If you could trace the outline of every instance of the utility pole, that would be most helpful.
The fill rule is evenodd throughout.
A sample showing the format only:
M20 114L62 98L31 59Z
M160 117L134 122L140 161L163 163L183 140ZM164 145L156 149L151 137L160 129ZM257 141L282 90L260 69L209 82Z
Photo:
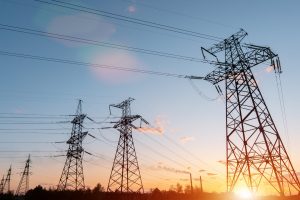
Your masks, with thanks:
M192 175L190 171L190 184L191 190L191 194L193 194L193 188Z
M29 188L29 183L30 167L31 160L30 159L30 155L29 155L27 160L26 161L24 171L23 170L22 175L18 186L15 194L19 196L21 195L25 195Z
M84 190L85 188L82 160L84 152L82 145L83 140L88 132L83 132L83 122L86 116L85 114L82 114L82 100L79 100L75 116L71 122L73 124L72 127L71 137L67 142L69 146L67 153L67 157L60 179L58 185L57 190Z
M201 174L200 176L200 192L203 193L203 189L202 180Z
M144 191L137 158L133 140L132 132L132 128L136 129L137 127L131 123L139 119L141 124L143 122L147 124L149 123L139 115L131 115L130 103L135 99L129 98L124 101L119 104L113 104L109 106L110 112L112 107L118 108L122 110L122 115L121 119L112 127L119 131L120 135L116 152L111 172L107 189L108 192L113 192L130 193L134 192L139 193L143 193Z
M0 188L0 194L6 193L5 192L5 190L8 194L10 192L10 188L11 174L11 170L12 172L11 165L10 167L5 178L4 179L4 175L1 181Z
M283 197L287 191L289 186L296 192L300 193L300 184L296 173L286 150L264 99L253 74L251 68L268 60L276 73L282 73L279 58L269 47L260 46L249 44L242 44L241 42L247 34L243 29L228 38L214 45L208 49L202 48L202 53L205 59L205 53L210 55L216 59L208 62L215 66L215 70L204 77L188 77L192 79L203 79L214 84L218 92L222 93L219 83L225 80L226 91L225 95L226 101L226 155L227 177L227 192L233 192L237 184L240 180L254 193L257 191L263 180L271 186ZM222 61L223 57L226 60Z

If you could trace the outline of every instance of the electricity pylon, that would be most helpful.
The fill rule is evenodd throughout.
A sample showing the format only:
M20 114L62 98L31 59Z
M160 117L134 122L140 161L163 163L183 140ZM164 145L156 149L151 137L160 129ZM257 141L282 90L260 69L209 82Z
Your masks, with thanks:
M0 194L4 193L3 192L4 180L4 174L3 176L0 183Z
M219 92L221 92L218 82L225 81L226 88L226 134L227 168L227 191L232 192L240 180L247 185L250 191L256 192L263 181L268 183L282 196L292 188L295 192L300 192L300 184L296 173L266 104L252 72L250 68L269 60L274 69L275 73L281 73L281 68L279 58L269 47L265 47L240 43L247 34L244 30L240 31L208 49L202 48L202 52L205 59L205 53L209 54L217 60L208 62L216 67L211 73L202 78L214 84ZM226 60L221 62L218 56L223 51L222 57ZM201 79L201 77L189 77L193 79Z
M144 123L148 124L149 123L139 115L131 115L130 103L135 99L129 98L119 104L113 104L109 106L109 108L113 107L117 108L122 109L122 118L112 127L119 131L120 135L116 152L111 172L107 189L108 192L133 193L131 192L143 193L144 191L137 158L133 140L132 132L132 128L136 129L137 127L132 124L135 120L141 119L140 123L144 122Z
M75 116L71 122L73 124L72 129L71 136L67 143L69 146L67 153L67 158L60 178L57 189L60 190L84 190L85 188L83 169L82 161L84 150L82 146L83 139L84 139L88 132L82 132L83 126L83 122L86 116L85 114L82 114L82 100L79 100Z
M1 181L0 194L6 193L5 192L5 190L8 194L10 192L10 188L11 174L11 170L12 172L11 165L10 167L5 178L4 179L4 175Z
M30 155L29 155L27 160L26 161L24 170L23 170L21 178L19 183L15 194L19 196L21 195L25 195L29 188L29 183L30 167L31 160L30 159Z

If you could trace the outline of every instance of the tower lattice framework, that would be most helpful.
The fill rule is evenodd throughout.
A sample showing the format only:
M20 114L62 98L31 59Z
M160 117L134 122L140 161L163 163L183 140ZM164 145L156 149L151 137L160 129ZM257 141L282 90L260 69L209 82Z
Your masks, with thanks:
M67 142L69 146L67 153L67 158L60 178L57 189L60 190L84 190L85 188L82 159L83 159L84 150L82 146L83 139L84 139L88 132L83 132L83 122L86 116L85 114L82 114L82 100L79 100L75 116L71 122L73 124L72 127L71 137Z
M207 62L216 66L214 71L202 78L214 84L219 92L221 92L218 82L225 81L226 88L226 148L227 170L227 191L232 192L238 184L243 183L253 192L257 192L262 183L270 185L282 196L289 192L300 192L300 184L296 173L277 129L253 74L251 68L266 61L271 61L271 65L276 73L281 73L281 68L278 56L268 47L240 43L247 34L244 30L240 31L221 42L208 49L202 48L203 56L210 55L217 60ZM219 61L221 51L223 54L224 61Z
M6 192L7 193L11 192L10 191L10 190L11 174L12 168L10 165L9 171L8 169L7 174L5 178L4 175L1 181L0 188L0 194L2 194Z
M30 168L31 159L30 161L30 156L29 154L27 161L26 159L25 167L21 175L22 175L16 191L15 194L18 195L25 195L29 188L29 184Z
M144 123L148 124L149 123L139 115L131 115L130 103L135 99L129 98L119 104L114 104L110 105L110 109L112 107L122 109L122 118L112 127L119 131L120 135L116 152L111 172L107 189L108 192L112 192L131 193L135 192L143 194L144 190L139 167L132 134L132 128L136 128L132 123L136 120L140 119Z

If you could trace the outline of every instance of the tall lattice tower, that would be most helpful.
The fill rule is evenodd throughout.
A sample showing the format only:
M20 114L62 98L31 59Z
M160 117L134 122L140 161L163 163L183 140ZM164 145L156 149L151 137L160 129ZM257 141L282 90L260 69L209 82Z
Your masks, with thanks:
M136 120L140 119L144 123L148 124L149 123L139 115L131 115L130 103L135 99L129 98L119 104L112 104L109 108L113 107L117 108L122 109L122 116L120 120L115 124L113 128L117 129L120 133L120 135L116 152L108 184L107 191L111 192L132 193L132 192L143 193L144 191L137 158L133 140L132 132L132 128L137 128L132 123Z
M3 192L4 178L4 174L3 176L0 183L0 194L4 193Z
M15 194L19 196L21 195L25 195L29 188L29 184L30 168L31 159L30 161L30 156L29 154L27 161L26 159L25 167L21 175L22 175L16 191Z
M225 81L226 89L226 140L227 162L227 191L232 192L238 184L244 183L252 192L257 192L262 183L272 186L280 195L284 195L289 191L293 190L293 193L300 191L300 184L296 173L266 104L252 72L251 68L264 62L269 60L276 73L281 73L281 68L278 56L272 52L270 48L248 44L241 44L242 39L248 34L243 30L240 31L221 42L208 49L202 48L203 57L207 53L217 60L211 61L207 61L217 67L213 71L203 78L215 85L218 91L220 92L219 82ZM220 59L220 52L224 53Z
M1 181L0 194L2 194L6 192L7 193L11 192L10 191L11 174L12 169L11 167L11 165L10 167L5 178L3 177Z
M72 126L72 130L70 139L66 142L69 146L67 153L67 158L60 178L57 189L60 190L84 190L85 188L83 169L82 161L84 152L82 145L83 140L88 132L83 132L83 122L86 116L85 114L82 114L82 100L79 100L76 113L72 121L71 120Z

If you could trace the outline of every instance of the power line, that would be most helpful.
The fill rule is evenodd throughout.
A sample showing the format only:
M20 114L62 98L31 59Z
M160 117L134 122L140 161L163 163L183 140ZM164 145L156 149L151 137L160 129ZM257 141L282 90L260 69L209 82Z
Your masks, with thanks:
M94 40L67 35L54 33L32 29L21 27L4 24L0 24L0 29L8 31L10 31L27 34L35 35L45 37L58 39L72 42L76 42L86 44L97 46L112 48L135 52L152 55L164 57L169 58L179 59L181 60L197 62L206 62L202 59L176 54L146 49L117 44L105 42L102 42Z
M134 1L130 0L123 0L121 1L126 1L131 3L136 4L153 9L158 11L163 12L171 13L171 14L180 16L192 19L200 20L202 21L216 25L233 29L237 29L236 28L227 24L224 24L216 21L210 20L203 18L194 16L184 13L173 10L168 9L160 7L158 7L151 5L147 3Z
M216 169L206 162L197 157L197 156L182 146L180 145L171 138L165 134L165 136L164 134L165 138L171 142L176 146L187 153L189 155L190 155L200 162L208 167L214 171L220 173L224 175L224 173Z
M213 98L206 96L196 85L193 81L192 79L188 79L191 86L199 96L203 98L208 101L215 101L219 99L220 97L220 95L216 96L218 97Z
M30 113L23 113L5 112L0 112L0 119L2 118L6 118L11 119L9 118L16 119L50 119L54 118L63 119L61 118L65 119L70 117L74 117L74 115L66 114L51 114L53 115L48 114ZM97 119L107 119L107 115L106 117L100 116L94 116L90 118ZM121 117L115 116L111 116L108 118L119 118Z
M46 135L67 135L67 134L69 135L70 133L61 133L53 132L55 133L45 132L34 132L30 131L30 132L19 131L15 132L11 132L10 130L6 130L5 132L1 132L4 130L0 130L0 135L7 134L31 134Z
M65 2L63 2L56 0L52 0L52 2L50 2L42 0L35 0L35 1L55 6L61 7L86 13L98 15L103 17L110 18L115 20L119 20L131 23L140 24L138 25L146 26L163 30L177 33L191 36L209 40L215 41L219 41L223 38L221 38L207 34L205 34L180 28L175 27L154 22L139 19L109 12L97 9L90 8L83 6ZM55 2L57 3L52 3Z
M175 152L167 146L162 144L162 143L148 135L149 134L143 134L145 135L153 141L155 142L166 149L174 155L175 155L181 159L182 159L187 162L191 165L192 165L197 168L201 167L199 166L198 166L186 158Z
M154 31L149 28L150 29L145 29L144 27L130 26L121 22L122 23L119 23L115 21L111 21L111 23L116 25L128 28L137 30L146 31L147 33L151 32L151 33L163 35L165 37L173 37L182 39L195 42L199 42L200 41L192 38L182 37L178 35L166 33L163 33L163 34L156 31ZM36 5L30 4L32 3L28 1L25 3L22 2L17 0L15 1L11 0L9 1L3 1L3 3L6 3L15 4L27 7L38 8L39 10L43 10L49 13L54 13L52 12L61 13L69 13L65 10L57 10L47 7L42 7L38 5ZM81 18L90 19L96 21L99 19L92 17L83 15L79 17Z
M96 68L102 68L107 69L124 71L138 73L153 75L163 76L177 78L189 78L185 75L175 74L171 73L154 71L138 69L121 67L117 66L99 64L84 62L71 60L55 58L39 56L28 54L18 53L3 51L0 50L0 55L27 59L43 61L59 63L63 64L67 64L81 66L86 66Z
M66 152L64 151L54 151L40 150L0 150L0 153L3 153L1 152L6 153L16 153L21 152L19 153L28 152L37 152L35 153L44 152L48 153L55 152Z
M60 119L64 118L64 119L67 117L53 117L55 116L51 117L50 116L48 117L43 117L39 116L41 117L27 116L0 116L0 119Z
M46 158L61 157L66 155L32 155L31 153L31 157L36 158ZM10 159L8 158L13 159L23 159L27 157L25 156L5 156L1 155L0 158L1 159Z
M39 141L0 141L1 144L47 144L60 143L64 143L67 141L59 142L55 142Z
M0 124L21 124L26 125L26 124L30 125L39 124L59 124L70 123L68 122L0 122Z
M46 130L46 131L51 130L69 130L69 128L43 128L45 129L41 128L35 128L37 129L32 128L28 129L20 128L0 128L0 131L10 131L10 130L14 131L25 130L29 131L32 130L36 131L39 130L41 131Z
M184 165L180 162L179 162L176 160L171 159L170 157L163 154L150 146L136 138L135 139L135 140L145 147L147 147L149 149L153 152L160 156L161 156L170 161L177 164L178 165L184 168L188 167Z

